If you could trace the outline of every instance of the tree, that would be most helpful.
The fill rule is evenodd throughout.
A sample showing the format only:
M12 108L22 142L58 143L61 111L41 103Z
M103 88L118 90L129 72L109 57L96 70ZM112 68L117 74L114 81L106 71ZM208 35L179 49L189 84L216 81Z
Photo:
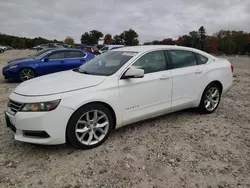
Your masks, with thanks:
M73 45L74 43L74 39L71 37L69 36L65 38L64 43L68 44L69 45Z
M133 29L129 29L128 31L123 31L125 32L121 33L120 38L122 39L122 43L124 42L125 45L130 46L134 46L139 44L138 35Z
M104 38L104 44L112 44L113 42L112 35L110 34L106 34Z
M200 45L199 34L197 31L191 31L189 34L191 38L191 47L195 48L200 49Z
M198 31L199 35L200 45L200 49L203 50L204 50L205 43L206 39L206 31L204 27L205 26L201 26Z
M113 44L117 44L118 45L122 44L122 39L119 35L115 35L113 39Z
M236 52L237 46L236 44L232 39L228 38L224 38L219 45L219 49L220 51L225 53L226 54L231 55L229 54L234 54Z
M209 52L207 53L217 54L218 50L218 39L216 37L212 36L208 36L205 42L204 49L204 51Z
M103 33L99 31L95 30L93 30L89 32L85 32L81 37L81 43L84 44L91 45L98 44L99 39L102 37L103 37Z
M175 42L172 38L168 38L163 40L160 42L160 43L164 45L175 45L176 44L176 40Z

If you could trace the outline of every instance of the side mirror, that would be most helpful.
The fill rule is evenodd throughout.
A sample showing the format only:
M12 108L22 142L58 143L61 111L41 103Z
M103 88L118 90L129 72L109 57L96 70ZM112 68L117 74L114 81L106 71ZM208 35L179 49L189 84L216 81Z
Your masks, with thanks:
M43 60L44 62L48 62L49 60L48 56L47 58L46 56Z
M130 67L125 73L122 77L122 79L135 78L143 78L144 76L144 70L142 69L137 68L133 67Z

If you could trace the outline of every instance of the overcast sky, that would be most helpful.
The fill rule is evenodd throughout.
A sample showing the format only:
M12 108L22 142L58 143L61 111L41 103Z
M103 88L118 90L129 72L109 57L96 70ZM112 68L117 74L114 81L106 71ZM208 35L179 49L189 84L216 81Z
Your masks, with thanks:
M94 29L101 30L104 34L109 33L113 35L119 34L124 30L132 28L139 34L139 41L144 42L154 40L159 40L170 37L174 38L187 33L192 30L196 30L202 25L204 25L209 35L221 29L243 30L250 33L250 0L91 0L4 0L0 0L0 33L10 34L19 36L34 37L39 36L54 39L62 40L67 36L72 36L76 42L80 42L80 36L85 32Z

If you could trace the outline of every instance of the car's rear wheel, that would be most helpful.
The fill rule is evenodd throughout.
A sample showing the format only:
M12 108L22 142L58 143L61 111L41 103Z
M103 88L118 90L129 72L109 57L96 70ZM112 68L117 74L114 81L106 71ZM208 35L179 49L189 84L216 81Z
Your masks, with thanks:
M28 68L24 68L23 70L22 68L19 74L21 82L22 81L24 81L34 78L36 75L34 71L34 70Z
M82 149L90 149L98 146L102 144L108 137L110 133L113 128L113 118L111 113L110 112L104 105L95 103L97 104L92 104L86 105L82 107L73 114L68 123L66 133L67 141L73 145L74 147Z
M202 113L213 113L217 108L220 102L221 96L221 89L219 85L214 83L212 83L208 85L204 91L201 99L199 107L199 111Z

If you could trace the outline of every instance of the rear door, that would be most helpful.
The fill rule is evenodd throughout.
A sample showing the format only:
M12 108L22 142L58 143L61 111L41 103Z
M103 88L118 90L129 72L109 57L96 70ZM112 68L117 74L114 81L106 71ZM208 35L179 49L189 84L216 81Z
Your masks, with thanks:
M79 67L85 63L86 61L87 54L83 52L79 51L65 51L65 58L61 63L61 71L68 70Z
M172 73L173 79L173 87L172 102L172 106L173 110L177 110L186 108L187 107L192 107L194 104L198 99L203 89L206 82L206 79L204 75L205 73L206 66L204 65L199 65L199 60L196 54L190 51L180 50L169 50L168 52L170 56Z

